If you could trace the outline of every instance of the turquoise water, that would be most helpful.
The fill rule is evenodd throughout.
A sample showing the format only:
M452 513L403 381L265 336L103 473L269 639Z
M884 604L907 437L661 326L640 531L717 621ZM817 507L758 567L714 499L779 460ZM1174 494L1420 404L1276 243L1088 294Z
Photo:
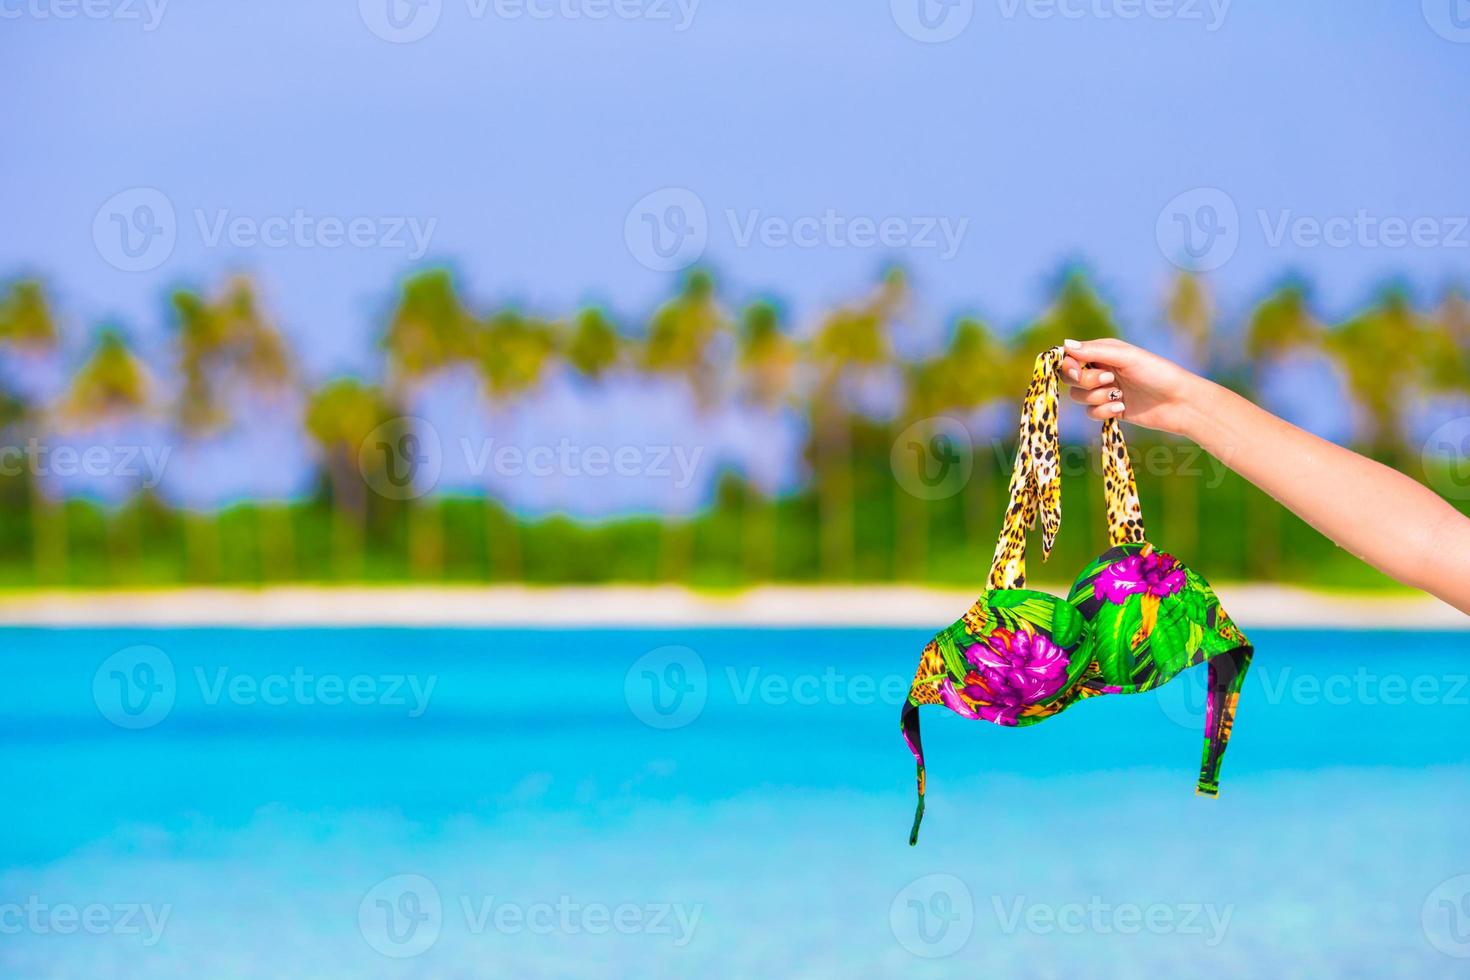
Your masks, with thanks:
M1470 741L1470 643L1464 635L1251 631L1259 651L1245 690L1217 802L1193 796L1202 729L1199 671L1154 694L1091 700L1038 727L1013 732L926 711L930 806L918 848L905 843L913 806L912 763L898 732L898 704L925 631L11 630L0 633L0 773L8 803L0 850L0 975L7 977L371 977L874 976L1137 977L1206 970L1223 977L1464 976L1470 971Z

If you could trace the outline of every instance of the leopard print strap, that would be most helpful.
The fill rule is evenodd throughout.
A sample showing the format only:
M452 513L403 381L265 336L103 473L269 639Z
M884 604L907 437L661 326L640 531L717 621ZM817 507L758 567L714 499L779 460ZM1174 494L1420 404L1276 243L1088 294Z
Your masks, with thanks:
M1110 417L1103 423L1102 442L1104 484L1110 543L1115 546L1127 543L1142 543L1146 538L1135 477L1119 420Z
M987 584L988 589L1014 589L1025 587L1026 533L1041 519L1043 561L1049 556L1061 523L1060 445L1058 430L1059 381L1058 374L1066 350L1058 346L1042 353L1035 360L1032 377L1022 409L1016 456L1009 486L1009 499ZM1110 541L1113 545L1144 541L1144 529L1135 479L1119 420L1109 419L1103 423L1102 436L1104 486Z
M1009 499L987 586L993 589L1023 588L1025 581L1026 534L1041 517L1043 560L1049 556L1060 526L1060 485L1058 421L1059 384L1057 375L1065 350L1057 346L1036 357L1031 381L1022 408L1016 456L1009 487Z

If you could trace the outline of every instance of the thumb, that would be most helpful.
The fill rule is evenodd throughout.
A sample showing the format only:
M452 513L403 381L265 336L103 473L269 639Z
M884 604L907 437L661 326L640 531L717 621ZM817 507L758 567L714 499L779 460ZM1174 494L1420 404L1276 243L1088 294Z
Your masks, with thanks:
M1065 340L1064 345L1068 354L1080 362L1102 364L1116 368L1127 368L1137 363L1140 353L1139 349L1124 341L1114 338L1102 338L1088 341Z

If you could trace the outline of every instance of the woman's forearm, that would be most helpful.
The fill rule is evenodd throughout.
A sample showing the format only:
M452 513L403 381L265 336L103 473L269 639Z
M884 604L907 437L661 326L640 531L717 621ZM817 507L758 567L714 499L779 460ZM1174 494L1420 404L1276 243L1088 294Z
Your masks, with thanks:
M1196 379L1200 390L1187 400L1179 431L1345 549L1391 577L1435 595L1470 614L1470 521L1429 489L1397 471L1313 435L1265 411L1240 396L1206 379Z

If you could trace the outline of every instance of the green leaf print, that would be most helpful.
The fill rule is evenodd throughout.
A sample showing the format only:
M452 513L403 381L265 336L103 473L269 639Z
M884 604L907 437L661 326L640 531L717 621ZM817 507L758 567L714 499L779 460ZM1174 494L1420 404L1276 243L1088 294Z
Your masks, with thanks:
M1158 682L1162 683L1175 675L1189 664L1188 644L1191 633L1190 623L1182 603L1170 603L1166 601L1161 607L1147 646L1147 654L1153 661L1157 669Z
M1128 686L1132 684L1131 678L1133 659L1131 637L1138 628L1141 618L1136 609L1136 599L1122 606L1104 602L1092 620L1093 649L1104 683L1111 685ZM1133 606L1133 613L1129 616L1129 606Z
M953 678L960 679L964 677L967 670L966 663L953 638L949 632L945 632L937 638L939 650L943 658L947 669Z
M1084 624L1083 618L1076 608L1068 602L1057 601L1052 603L1054 620L1052 627L1053 641L1060 647L1064 649L1072 647L1082 635Z

